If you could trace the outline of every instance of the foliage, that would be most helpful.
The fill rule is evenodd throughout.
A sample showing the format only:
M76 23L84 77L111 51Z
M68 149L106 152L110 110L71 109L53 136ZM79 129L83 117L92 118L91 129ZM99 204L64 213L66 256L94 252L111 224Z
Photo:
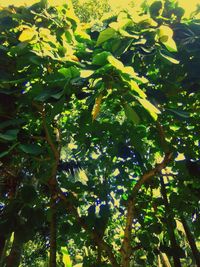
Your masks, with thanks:
M122 11L103 20L100 27L87 27L79 22L72 9L66 5L54 7L48 7L44 0L30 7L11 7L2 9L0 13L0 52L1 56L0 77L0 118L1 175L0 186L0 253L2 266L19 266L21 256L21 266L45 264L49 259L49 266L61 266L81 263L85 266L156 266L166 258L176 266L195 266L195 260L198 266L199 254L194 240L199 241L199 178L200 174L199 155L199 115L200 21L194 18L190 20L182 19L183 11L175 1L154 1L151 6L144 5L139 13L135 11ZM36 262L30 264L30 259ZM11 242L11 249L7 248Z
M92 1L92 0L81 1L77 0L72 0L73 5L75 13L79 17L81 22L85 22L83 23L89 22L92 20L100 20L103 16L106 13L112 10L107 0L98 1L96 0Z

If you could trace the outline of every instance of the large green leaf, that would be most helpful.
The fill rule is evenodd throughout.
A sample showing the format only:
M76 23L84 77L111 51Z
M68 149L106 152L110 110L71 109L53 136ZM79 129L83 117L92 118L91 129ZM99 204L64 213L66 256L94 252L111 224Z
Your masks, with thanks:
M11 141L16 140L18 132L19 132L19 129L12 129L14 130L9 130L4 133L0 133L0 138L1 138L7 141Z
M42 147L36 144L20 144L19 146L19 150L20 149L24 152L28 154L34 155L38 155L42 153L43 150Z
M124 66L122 62L114 57L115 56L110 55L112 56L108 56L107 59L110 64L115 68L118 70L123 71L124 70Z
M117 32L112 28L108 28L104 30L105 31L100 32L99 37L98 37L96 45L98 46L99 45L106 41L111 39L117 37Z
M107 64L108 62L107 58L109 57L107 56L111 56L111 53L106 51L103 51L103 52L96 54L93 58L92 63L95 65L103 66Z

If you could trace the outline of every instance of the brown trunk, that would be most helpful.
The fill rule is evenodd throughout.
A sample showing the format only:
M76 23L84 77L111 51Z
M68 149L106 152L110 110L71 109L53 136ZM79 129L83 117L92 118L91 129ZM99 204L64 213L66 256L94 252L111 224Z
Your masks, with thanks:
M1 235L0 236L0 260L1 262L1 258L2 258L5 245L6 241L5 236Z
M179 256L177 252L178 251L180 250L178 245L176 239L174 231L173 222L173 215L172 215L168 200L167 195L167 194L164 182L163 177L160 177L161 185L161 192L163 199L165 207L166 215L166 220L169 237L170 239L171 247L173 251L173 255L174 267L181 267L180 257Z
M18 236L15 232L14 237L14 239L12 245L10 253L6 260L6 267L18 267L20 263L21 255L22 251L23 243L20 239L19 234Z
M130 260L132 248L131 247L131 236L132 224L134 216L134 208L135 202L136 201L132 200L130 201L129 201L127 209L127 215L125 231L125 235L122 248L121 249L121 253L122 259L121 263L123 267L129 267L130 265Z
M197 267L200 267L200 254L197 248L194 237L185 218L183 217L185 216L181 216L181 219L185 232L190 246L195 260L196 261Z
M49 267L56 267L56 253L57 249L56 234L56 212L55 201L52 196L51 201L51 213L50 230L50 256Z

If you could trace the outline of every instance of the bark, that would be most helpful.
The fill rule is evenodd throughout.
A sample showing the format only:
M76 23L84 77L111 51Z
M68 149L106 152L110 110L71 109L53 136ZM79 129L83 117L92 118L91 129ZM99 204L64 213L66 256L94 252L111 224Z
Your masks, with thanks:
M6 240L4 235L0 235L0 262L3 255L4 248L5 246Z
M168 232L170 240L172 251L173 249L173 255L174 267L181 267L181 263L180 258L177 252L178 251L180 250L176 240L175 233L174 234L173 219L174 219L172 214L171 211L168 200L167 195L167 194L164 182L163 177L160 177L161 187L161 192L163 199L165 207L166 215L166 219Z
M16 232L14 235L14 239L12 245L10 253L6 260L6 267L18 267L20 263L21 255L22 251L23 243L20 238L20 237Z
M161 252L160 255L161 262L163 267L171 267L171 265L168 258L166 254Z
M56 260L57 244L56 240L57 234L56 227L56 209L55 204L56 204L54 199L52 197L51 199L51 213L50 230L50 254L49 267L56 267Z
M195 260L198 267L200 267L200 253L197 248L194 237L185 218L183 217L185 216L181 216L181 220L185 231L186 235L187 238L193 254Z

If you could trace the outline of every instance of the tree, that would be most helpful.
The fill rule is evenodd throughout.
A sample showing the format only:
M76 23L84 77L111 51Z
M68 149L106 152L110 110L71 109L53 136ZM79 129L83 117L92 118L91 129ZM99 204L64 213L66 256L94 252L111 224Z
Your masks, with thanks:
M20 266L28 266L28 255L44 266L48 262L49 266L70 266L81 261L84 266L158 266L158 262L164 266L171 263L175 266L194 266L199 264L199 254L197 245L199 240L199 137L198 133L199 107L199 34L200 28L198 19L182 20L183 10L173 1L155 1L151 6L146 5L137 13L123 11L104 20L100 28L86 28L79 21L70 6L66 5L51 7L42 1L30 7L12 7L1 10L0 19L1 35L0 39L1 67L0 71L1 117L0 130L1 159L0 224L1 241L0 253L2 266ZM30 244L36 249L35 255L30 252ZM39 259L38 249L44 256Z

